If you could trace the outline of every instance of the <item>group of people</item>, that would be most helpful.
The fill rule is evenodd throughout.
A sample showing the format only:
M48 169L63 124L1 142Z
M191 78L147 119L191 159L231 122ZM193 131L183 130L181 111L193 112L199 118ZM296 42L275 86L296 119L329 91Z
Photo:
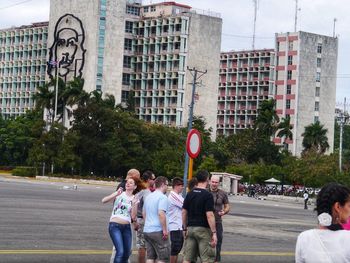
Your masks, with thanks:
M210 178L207 171L199 171L195 178L189 182L189 191L184 199L182 195L184 188L184 183L182 179L177 177L172 179L171 183L172 189L167 195L169 183L168 178L161 176L157 177L150 171L145 171L142 175L135 169L131 169L123 182L119 184L116 191L102 199L102 203L114 202L109 224L109 233L114 246L111 262L120 263L128 263L132 247L132 227L136 233L136 243L138 250L138 262L143 263L147 258L147 263L158 262L178 262L178 256L182 250L184 255L183 262L187 263L196 262L199 257L202 262L220 262L223 233L222 217L229 212L230 208L227 194L219 188L220 179L217 175Z

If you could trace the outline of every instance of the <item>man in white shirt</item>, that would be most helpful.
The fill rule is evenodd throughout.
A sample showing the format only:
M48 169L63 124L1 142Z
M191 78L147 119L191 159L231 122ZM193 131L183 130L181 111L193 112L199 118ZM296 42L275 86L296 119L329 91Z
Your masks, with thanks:
M171 252L170 263L177 263L178 255L182 248L184 240L183 238L182 217L182 208L184 199L181 194L184 188L183 179L177 177L172 180L172 186L173 190L169 193L168 198L169 207L168 212L168 219L170 235L171 247Z

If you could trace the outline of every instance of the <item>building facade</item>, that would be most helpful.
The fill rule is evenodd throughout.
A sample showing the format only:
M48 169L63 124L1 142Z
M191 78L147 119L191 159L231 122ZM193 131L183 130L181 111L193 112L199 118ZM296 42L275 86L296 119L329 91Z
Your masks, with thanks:
M262 49L264 50L234 51L221 53L220 64L220 75L218 93L217 124L217 135L228 135L235 134L241 130L248 128L252 128L258 113L258 108L261 101L266 100L273 97L274 69L274 49Z
M213 132L215 137L216 119L216 107L217 85L219 65L219 59L221 40L221 28L222 22L217 14L201 13L188 6L169 2L141 7L141 20L134 23L134 33L136 37L133 49L135 53L133 64L135 74L132 74L132 84L135 91L136 105L136 110L142 120L174 126L183 126L187 125L189 106L191 100L192 86L192 76L186 67L208 70L202 79L202 85L197 88L197 100L194 111L195 115L205 117L208 126L213 128Z
M276 74L275 89L276 109L278 114L281 119L289 115L293 129L293 140L284 140L284 138L274 138L274 142L278 144L286 143L293 155L300 156L303 149L302 144L303 139L302 135L306 126L318 121L328 130L327 136L330 147L329 152L333 152L334 136L334 114L336 99L336 79L337 69L338 39L331 37L314 34L300 31L293 33L276 34Z
M207 74L202 78L202 85L198 91L194 115L205 117L208 127L213 127L213 138L216 130L216 104L222 21L218 14L196 10L188 6L170 2L166 2L150 5L142 5L141 1L125 0L112 1L108 0L76 0L67 2L62 0L51 0L50 9L50 18L48 42L49 51L49 61L59 61L60 69L48 66L48 72L52 77L59 70L59 75L68 81L76 76L82 76L85 80L85 91L99 90L105 94L114 95L117 103L125 102L129 97L131 90L135 101L136 111L140 119L151 122L174 126L186 126L187 122L191 93L192 76L186 67L195 67L200 70L207 70Z
M0 30L0 115L4 118L16 117L24 113L28 110L33 108L34 102L32 97L35 93L37 87L45 83L46 67L48 25L47 21L42 23L34 23L31 25Z

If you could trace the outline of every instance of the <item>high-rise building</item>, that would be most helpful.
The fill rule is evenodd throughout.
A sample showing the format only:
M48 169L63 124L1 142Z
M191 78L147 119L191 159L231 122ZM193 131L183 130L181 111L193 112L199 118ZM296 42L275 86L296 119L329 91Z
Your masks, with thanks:
M136 36L134 48L135 52L134 63L135 73L132 80L133 86L137 100L136 109L141 119L152 122L176 126L182 126L187 124L188 114L188 109L191 99L193 77L187 69L195 67L200 70L207 70L207 73L203 76L201 85L197 89L196 95L198 100L195 107L195 115L205 117L208 126L212 127L215 135L216 121L216 103L219 62L221 35L221 26L222 22L218 14L194 10L190 7L172 2L166 2L141 7L141 21L134 23L134 32Z
M33 108L34 104L32 96L36 92L36 88L45 83L47 46L48 26L48 21L41 23L34 23L30 25L10 28L0 30L0 114L3 118L16 117L28 110Z
M176 126L182 126L187 124L188 112L188 105L190 105L192 76L186 67L195 67L200 70L207 70L207 74L203 76L201 85L197 90L197 100L194 114L205 117L208 127L213 127L213 137L216 131L216 104L222 21L219 14L197 10L185 5L169 2L147 5L142 5L141 1L129 0L108 1L104 0L73 0L68 2L61 0L51 0L48 44L50 61L59 61L60 66L59 75L67 81L76 76L82 76L85 80L85 91L101 90L104 94L113 94L119 104L127 99L131 90L135 90L134 95L137 115L141 119L154 123ZM57 73L57 67L48 66L48 74L53 78Z
M330 147L329 152L333 152L334 136L334 114L336 99L336 81L337 67L338 39L331 37L311 33L301 32L276 34L276 68L275 95L277 112L281 119L289 115L293 126L293 140L284 140L284 138L274 138L274 142L279 144L286 143L290 151L295 155L299 156L303 150L302 143L303 138L302 135L306 126L318 121L328 130L327 136Z
M264 49L260 50L234 51L221 53L220 64L220 78L218 94L217 125L217 135L228 135L235 134L241 130L248 128L252 128L258 113L258 108L261 101L266 100L273 97L274 53L274 49Z

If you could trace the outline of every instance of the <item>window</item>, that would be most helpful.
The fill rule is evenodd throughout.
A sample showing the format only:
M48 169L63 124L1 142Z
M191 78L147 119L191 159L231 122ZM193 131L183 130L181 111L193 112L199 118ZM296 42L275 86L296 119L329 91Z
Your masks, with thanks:
M321 58L317 58L317 67L320 68L321 66Z
M151 12L155 12L156 10L156 6L151 6Z
M318 43L317 48L317 53L321 54L322 52L322 44L320 43Z
M131 57L129 56L124 56L123 61L123 67L127 68L131 68Z
M121 101L123 102L127 102L129 95L129 91L124 91L123 89L122 94Z
M319 116L314 116L314 123L319 122Z
M293 50L293 41L289 41L291 42L288 42L288 50Z
M319 111L319 103L317 100L315 103L315 111Z
M149 7L144 7L144 13L150 12L149 11Z
M126 38L124 42L124 50L128 50L131 51L132 49L132 39L128 39Z
M316 87L315 92L315 96L318 97L320 96L320 87Z
M293 56L288 56L288 65L292 65L293 63Z
M133 22L131 21L126 21L125 26L125 32L128 33L132 33L133 31Z
M292 79L292 71L287 71L287 79L290 80Z
M286 92L286 94L291 94L291 85L287 85Z
M321 73L319 72L317 72L316 75L316 82L320 82L321 77Z
M130 83L130 74L123 73L122 80L122 84L125 85L129 85Z
M140 14L140 8L135 6L127 6L126 11L127 15L128 14L139 16Z
M286 109L290 109L290 105L291 101L290 100L286 100Z

